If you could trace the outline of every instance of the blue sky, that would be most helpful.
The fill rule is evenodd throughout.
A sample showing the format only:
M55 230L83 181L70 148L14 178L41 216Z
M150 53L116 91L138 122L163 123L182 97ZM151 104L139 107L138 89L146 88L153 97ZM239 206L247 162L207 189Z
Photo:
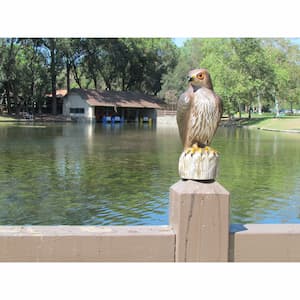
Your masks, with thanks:
M179 47L183 46L184 42L188 39L186 38L173 38L174 43Z

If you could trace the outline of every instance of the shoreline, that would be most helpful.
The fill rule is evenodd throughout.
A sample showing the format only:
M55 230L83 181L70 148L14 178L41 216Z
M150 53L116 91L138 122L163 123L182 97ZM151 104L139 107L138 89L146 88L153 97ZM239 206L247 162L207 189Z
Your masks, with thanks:
M277 129L263 128L257 127L255 128L259 130L270 131L278 132L293 133L300 133L300 130L295 130L289 129L285 130Z
M233 127L254 129L277 132L292 133L300 133L300 129L295 129L291 128L287 129L272 128L268 128L259 126L260 119L250 119L252 120L244 119L236 119L232 120L226 119L222 119L220 123L220 127ZM45 115L35 116L34 119L29 119L6 116L0 115L0 123L10 123L14 122L27 123L41 123L46 122L44 123L50 122L48 123L54 122L54 123L58 122L63 123L61 122L69 123L73 122L73 121L64 116L58 115L59 116L49 115ZM158 115L157 118L157 127L172 128L177 128L176 115ZM247 124L256 121L258 121L258 124ZM299 126L300 124L300 116L299 118ZM284 120L285 119L279 119Z
M31 122L29 123L38 122L72 122L72 121L67 119L67 117L60 115L48 115L44 114L42 115L37 115L32 118L26 118L11 116L4 115L0 115L0 122Z

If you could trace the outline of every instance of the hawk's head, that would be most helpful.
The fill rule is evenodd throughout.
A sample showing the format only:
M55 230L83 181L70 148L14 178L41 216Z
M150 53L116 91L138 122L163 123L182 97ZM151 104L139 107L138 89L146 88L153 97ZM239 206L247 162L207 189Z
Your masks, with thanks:
M209 89L213 90L213 88L210 75L208 71L205 69L193 69L195 70L191 70L188 74L188 80L195 90L202 87L205 87Z

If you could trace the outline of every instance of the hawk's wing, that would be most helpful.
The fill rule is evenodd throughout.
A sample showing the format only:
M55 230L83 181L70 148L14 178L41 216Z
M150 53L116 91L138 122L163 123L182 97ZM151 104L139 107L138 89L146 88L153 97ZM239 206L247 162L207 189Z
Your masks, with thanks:
M189 122L191 110L191 104L193 100L193 92L192 88L189 88L188 90L181 95L178 101L177 106L177 112L176 116L179 132L181 139L182 142L185 148L186 139L187 137L187 133L189 126Z

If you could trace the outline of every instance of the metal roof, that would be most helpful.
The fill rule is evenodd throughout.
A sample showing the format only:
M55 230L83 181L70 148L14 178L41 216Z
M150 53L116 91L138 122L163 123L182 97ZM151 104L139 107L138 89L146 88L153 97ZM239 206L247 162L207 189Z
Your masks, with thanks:
M132 108L150 108L161 109L164 102L157 98L153 96L147 95L139 92L123 91L102 91L91 89L71 89L68 95L77 94L82 98L87 101L90 106L123 107Z

